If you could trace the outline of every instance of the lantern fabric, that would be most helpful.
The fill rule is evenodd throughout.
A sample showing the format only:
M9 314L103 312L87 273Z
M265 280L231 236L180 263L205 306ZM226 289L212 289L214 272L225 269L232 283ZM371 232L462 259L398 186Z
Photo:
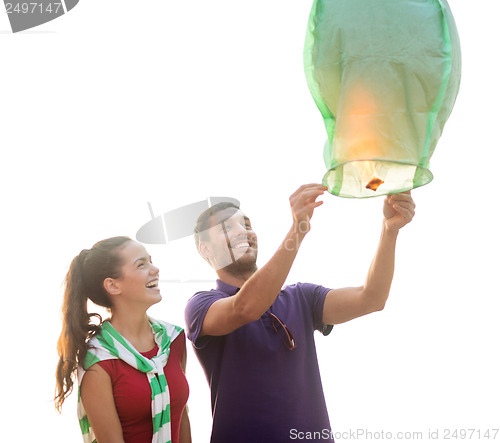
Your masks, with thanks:
M309 19L304 52L304 65L309 89L323 117L328 137L324 149L324 160L328 170L322 181L331 193L342 197L363 198L406 191L429 183L433 178L429 163L445 123L451 112L459 89L461 60L458 32L449 6L445 0L314 0Z

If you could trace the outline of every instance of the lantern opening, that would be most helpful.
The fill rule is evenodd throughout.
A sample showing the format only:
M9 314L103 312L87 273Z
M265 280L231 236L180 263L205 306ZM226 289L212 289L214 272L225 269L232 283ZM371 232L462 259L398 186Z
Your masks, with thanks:
M333 194L341 197L352 198L366 198L407 191L427 184L432 181L433 175L429 169L416 165L384 160L362 160L360 161L350 161L338 164L328 170L323 179L323 184L328 187L328 191Z

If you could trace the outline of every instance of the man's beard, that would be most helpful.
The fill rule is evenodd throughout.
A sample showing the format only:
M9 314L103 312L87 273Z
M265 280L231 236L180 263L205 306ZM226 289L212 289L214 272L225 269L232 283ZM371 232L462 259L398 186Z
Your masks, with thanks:
M239 259L231 263L223 268L222 269L232 275L238 277L240 277L244 275L248 277L257 271L256 258L251 260L247 259Z

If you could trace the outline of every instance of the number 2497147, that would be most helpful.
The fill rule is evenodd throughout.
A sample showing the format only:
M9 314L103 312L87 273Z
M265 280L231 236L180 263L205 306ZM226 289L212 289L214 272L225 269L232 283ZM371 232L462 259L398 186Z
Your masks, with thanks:
M15 3L6 3L6 12L9 14L17 13L18 14L57 14L62 6L61 2L40 3L36 2L17 2Z

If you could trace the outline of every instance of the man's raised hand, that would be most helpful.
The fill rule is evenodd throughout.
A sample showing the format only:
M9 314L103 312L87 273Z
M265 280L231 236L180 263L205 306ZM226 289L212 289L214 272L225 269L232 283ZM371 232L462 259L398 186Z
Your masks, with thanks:
M294 225L300 234L305 235L310 229L310 219L311 219L315 208L323 204L323 201L317 201L317 198L323 194L328 188L320 184L306 184L297 189L289 198L293 219Z
M383 211L384 217L384 222L387 229L392 232L397 232L412 220L415 214L415 208L416 206L411 196L410 190L402 193L389 195L385 198Z

